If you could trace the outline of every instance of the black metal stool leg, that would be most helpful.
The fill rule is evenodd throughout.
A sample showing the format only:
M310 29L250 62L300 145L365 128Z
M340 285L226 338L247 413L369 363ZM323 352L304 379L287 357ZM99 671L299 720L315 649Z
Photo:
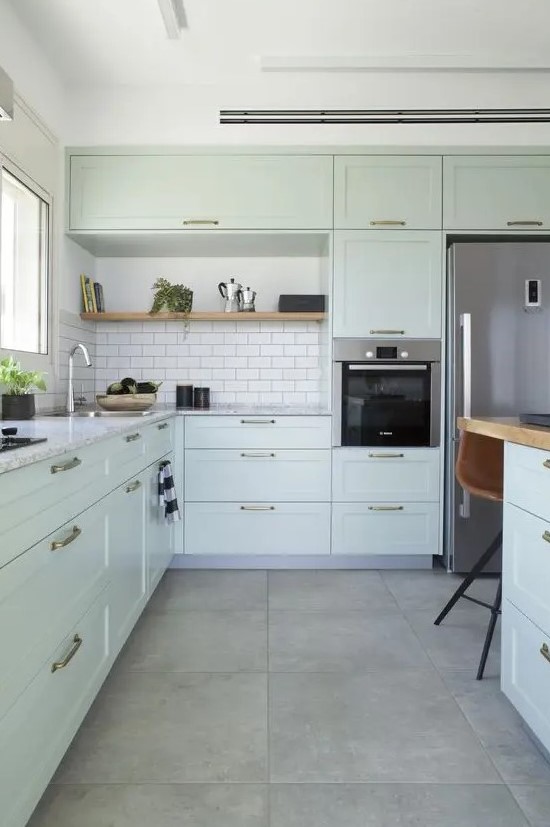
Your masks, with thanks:
M491 611L491 617L489 623L480 661L476 677L477 680L482 680L486 663L494 632L497 620L501 612L502 586L502 575L500 575L497 593Z
M491 544L466 576L446 605L434 622L435 625L439 625L453 607L464 594L468 588L485 567L490 560L502 545L502 531L500 531Z

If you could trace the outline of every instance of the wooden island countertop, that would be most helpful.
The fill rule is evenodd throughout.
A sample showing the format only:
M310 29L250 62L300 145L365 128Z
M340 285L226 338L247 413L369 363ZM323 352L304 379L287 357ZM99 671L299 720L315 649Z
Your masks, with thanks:
M474 417L470 418L460 417L457 420L457 426L461 430L479 434L501 440L550 451L550 428L521 424L518 417Z

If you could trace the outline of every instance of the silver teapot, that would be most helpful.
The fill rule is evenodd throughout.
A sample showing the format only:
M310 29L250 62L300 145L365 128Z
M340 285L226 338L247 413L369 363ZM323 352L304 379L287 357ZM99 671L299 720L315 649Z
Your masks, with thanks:
M248 287L242 291L242 297L243 303L242 310L246 312L255 312L255 300L257 293L249 287Z
M222 282L218 283L218 289L221 295L225 300L224 311L229 313L232 312L240 312L243 308L243 296L242 285L236 282L232 277L228 283Z

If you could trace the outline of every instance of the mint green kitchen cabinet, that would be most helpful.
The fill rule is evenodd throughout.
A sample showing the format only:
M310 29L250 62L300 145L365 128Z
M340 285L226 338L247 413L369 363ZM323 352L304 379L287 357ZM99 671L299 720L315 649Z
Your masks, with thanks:
M334 245L333 332L334 337L440 338L442 329L442 292L443 286L442 235L436 231L405 231L393 230L353 231L335 231Z
M332 555L391 556L430 556L440 554L440 533L439 528L440 512L439 503L421 502L417 503L395 502L370 502L334 503L332 513Z
M333 179L333 159L327 155L134 155L73 155L70 160L70 189L69 230L129 230L278 229L327 229L332 227Z
M442 229L442 160L440 156L405 155L401 156L348 156L335 156L334 181L334 225L336 229Z
M465 156L449 156L444 158L444 228L451 229L527 231L547 231L550 226L550 156L502 156Z

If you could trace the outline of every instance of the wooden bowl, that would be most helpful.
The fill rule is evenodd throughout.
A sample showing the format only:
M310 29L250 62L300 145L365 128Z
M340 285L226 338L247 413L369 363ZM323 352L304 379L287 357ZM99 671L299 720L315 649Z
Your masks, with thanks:
M96 395L96 401L99 407L111 411L141 411L146 410L152 406L156 400L156 393L137 393L134 394L104 395L106 394Z

